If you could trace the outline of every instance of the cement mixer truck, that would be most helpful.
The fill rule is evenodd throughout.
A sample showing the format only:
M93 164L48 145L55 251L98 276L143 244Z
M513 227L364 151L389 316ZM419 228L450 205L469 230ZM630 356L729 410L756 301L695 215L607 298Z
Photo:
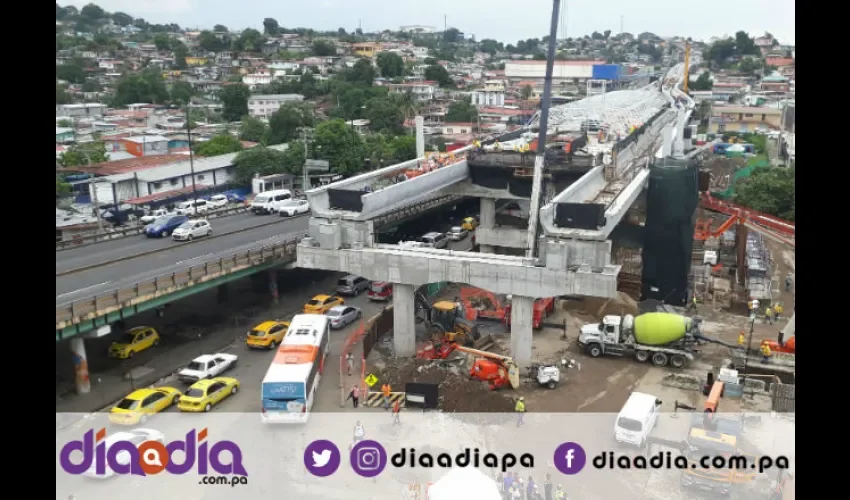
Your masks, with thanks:
M651 361L654 365L661 367L669 364L675 368L681 368L694 359L695 347L705 342L717 343L731 348L738 349L737 345L702 335L699 331L699 319L692 318L672 313L653 312L634 316L605 316L600 323L582 326L578 341L579 346L592 357L599 357L603 355L622 356L633 353L636 359L641 362Z

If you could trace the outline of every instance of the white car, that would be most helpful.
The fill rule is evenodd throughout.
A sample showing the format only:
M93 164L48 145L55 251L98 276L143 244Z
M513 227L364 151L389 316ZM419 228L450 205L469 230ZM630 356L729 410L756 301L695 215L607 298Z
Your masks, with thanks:
M169 211L165 209L159 209L152 211L143 216L139 219L141 223L145 224L149 224L153 222L157 219L161 217L169 217L177 214Z
M212 207L207 200L201 199L195 199L197 200L182 202L176 206L176 213L180 215L197 215L205 213Z
M212 229L208 221L204 219L196 219L184 223L174 230L172 234L173 241L190 241L197 237L208 236L212 234Z
M207 203L211 209L215 209L219 208L224 207L229 203L227 196L223 194L217 194L210 197L207 201Z
M462 240L468 236L468 231L460 226L451 227L451 229L447 234L448 238L453 241L458 241Z
M292 217L299 214L307 214L310 210L309 204L307 200L299 200L291 199L280 202L275 209L281 217Z
M131 442L137 446L146 441L154 441L165 444L164 434L156 430L145 428L136 428L128 431L121 431L108 434L104 441L107 449L114 443L120 441L127 441ZM107 479L114 476L115 472L106 465L103 473L98 473L94 464L82 475L90 478L99 479ZM129 465L131 458L130 452L124 451L119 451L115 458L117 462L122 465Z
M223 353L219 353L211 355L202 355L197 357L184 368L179 371L177 375L182 382L193 383L203 379L212 378L217 376L235 366L238 360L238 356L233 354Z

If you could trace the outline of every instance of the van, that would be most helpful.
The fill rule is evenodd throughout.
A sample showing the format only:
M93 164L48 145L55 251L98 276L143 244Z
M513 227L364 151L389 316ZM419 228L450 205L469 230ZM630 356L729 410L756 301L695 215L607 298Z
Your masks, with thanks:
M182 215L193 215L206 213L210 207L207 200L199 199L186 201L177 204L176 213Z
M662 402L655 396L646 393L632 392L617 416L614 428L615 440L619 443L643 447L651 431L657 422Z
M448 240L445 234L440 233L436 232L431 232L426 234L421 237L421 241L425 246L437 249L441 249L447 247L448 244Z
M337 289L336 287L337 294L342 295L356 296L369 289L370 283L366 278L354 275L348 275L338 280Z
M270 214L276 211L280 202L293 198L290 191L285 189L280 190L273 190L267 191L257 194L253 201L252 201L250 210L256 214Z

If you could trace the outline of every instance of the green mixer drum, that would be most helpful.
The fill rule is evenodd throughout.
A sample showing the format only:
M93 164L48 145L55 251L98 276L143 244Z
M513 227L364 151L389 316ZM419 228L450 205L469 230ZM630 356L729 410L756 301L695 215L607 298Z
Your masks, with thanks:
M662 345L677 341L684 337L687 330L690 325L691 319L677 314L667 313L656 312L652 313L648 313L637 316L634 321L634 331L635 339L640 343L653 346Z

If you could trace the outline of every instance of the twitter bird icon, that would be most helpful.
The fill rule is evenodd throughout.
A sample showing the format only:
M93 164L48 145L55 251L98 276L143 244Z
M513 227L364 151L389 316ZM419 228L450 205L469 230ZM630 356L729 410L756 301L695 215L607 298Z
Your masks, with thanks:
M318 477L326 477L331 475L336 472L340 465L341 461L341 455L338 447L330 441L326 440L317 440L312 442L305 448L304 455L304 460L305 466L310 473Z

